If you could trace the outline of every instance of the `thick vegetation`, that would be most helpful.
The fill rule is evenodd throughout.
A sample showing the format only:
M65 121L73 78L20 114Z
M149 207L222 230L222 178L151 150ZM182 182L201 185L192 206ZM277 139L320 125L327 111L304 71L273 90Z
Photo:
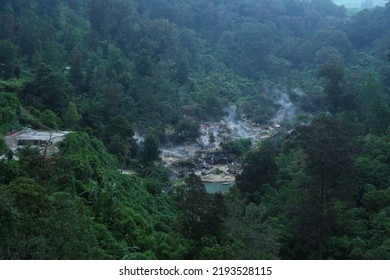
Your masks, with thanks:
M327 0L300 1L296 0L185 0L179 1L157 0L5 0L0 3L0 155L5 155L0 161L0 259L390 259L390 99L390 33L390 4L370 10L350 11ZM261 142L252 150L250 140L240 140L222 145L223 150L233 158L243 158L245 168L228 194L208 194L199 178L192 174L181 184L172 184L170 173L160 162L160 145L191 142L199 137L199 122L220 119L231 104L238 107L238 112L254 122L266 125L273 119L289 130ZM25 126L42 129L73 130L59 146L59 152L49 157L32 148L24 149L17 154L19 161L13 160L2 136L11 131ZM133 138L135 131L146 137L141 146ZM284 118L274 117L284 111Z

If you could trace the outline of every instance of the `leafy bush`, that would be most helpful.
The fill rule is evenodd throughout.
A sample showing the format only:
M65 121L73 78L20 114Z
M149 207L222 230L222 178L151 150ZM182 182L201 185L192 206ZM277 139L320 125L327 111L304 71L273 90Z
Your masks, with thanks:
M228 154L230 156L238 158L245 156L250 150L252 145L252 143L251 139L239 139L226 143L221 143L221 147L222 147L224 153Z

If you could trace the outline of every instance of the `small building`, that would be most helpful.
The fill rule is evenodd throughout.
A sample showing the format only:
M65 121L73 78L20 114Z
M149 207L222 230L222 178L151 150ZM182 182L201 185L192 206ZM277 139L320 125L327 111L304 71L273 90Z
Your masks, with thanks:
M9 134L5 137L5 141L10 150L15 153L17 149L22 149L26 147L31 147L36 148L43 153L48 154L52 154L57 152L56 144L64 140L66 135L72 132L68 131L40 131L29 129L26 129Z

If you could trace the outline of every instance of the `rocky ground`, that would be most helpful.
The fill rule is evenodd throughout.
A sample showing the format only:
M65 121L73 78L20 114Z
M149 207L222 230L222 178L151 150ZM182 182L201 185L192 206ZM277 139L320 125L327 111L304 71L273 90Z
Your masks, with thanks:
M227 118L218 122L209 122L201 124L201 136L197 139L197 143L173 147L166 147L162 149L161 157L166 167L171 169L175 177L179 178L185 176L189 173L194 173L202 177L202 181L209 182L234 182L236 175L240 173L242 169L242 163L238 160L233 160L223 153L220 147L220 143L227 142L238 139L249 138L254 141L271 137L280 128L279 124L272 127L263 127L242 119L236 121Z

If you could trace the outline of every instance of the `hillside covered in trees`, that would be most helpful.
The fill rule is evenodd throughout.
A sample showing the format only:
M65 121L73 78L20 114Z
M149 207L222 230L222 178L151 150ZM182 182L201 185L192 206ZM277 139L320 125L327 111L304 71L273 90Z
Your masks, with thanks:
M357 11L338 6L330 0L179 0L1 0L0 5L0 169L0 259L390 259L390 5ZM208 193L200 177L191 172L178 179L161 159L161 148L196 143L201 136L201 126L227 117L228 108L233 108L239 117L260 128L271 127L273 134L263 139L225 139L218 148L243 165L233 187L226 193ZM50 156L31 145L12 153L4 137L26 128L44 131L71 131ZM195 163L188 159L180 164L190 170ZM214 135L209 135L210 142L215 142Z

